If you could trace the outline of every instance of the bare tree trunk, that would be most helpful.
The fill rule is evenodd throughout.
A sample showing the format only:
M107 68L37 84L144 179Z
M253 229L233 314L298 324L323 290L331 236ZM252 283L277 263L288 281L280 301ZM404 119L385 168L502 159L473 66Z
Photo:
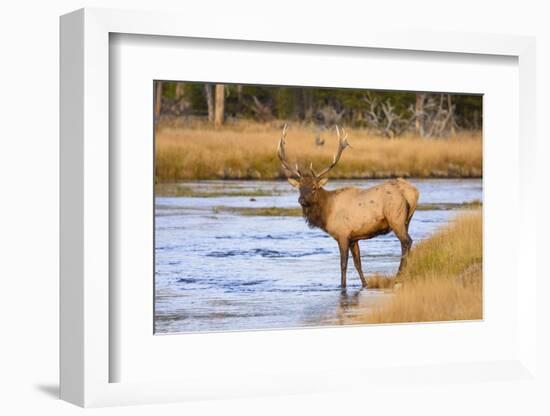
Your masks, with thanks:
M158 124L158 123L160 116L162 97L162 81L156 81L155 84L154 101L155 99L154 110L154 119L155 125Z
M182 97L183 96L184 84L183 82L178 82L176 83L175 94L175 98L178 99Z
M474 130L479 130L481 127L480 117L480 113L477 109L473 111L473 117L472 115L473 123L472 125Z
M313 101L312 92L308 89L303 88L305 89L302 89L303 94L304 110L304 120L310 122L313 118Z
M456 134L455 123L454 111L455 109L452 104L452 98L451 94L448 94L447 98L448 102L449 119L450 125L450 133L453 138Z
M416 93L415 114L415 130L418 135L422 137L425 135L424 128L424 106L425 94L421 93Z
M215 95L215 118L214 122L215 128L220 128L224 121L224 109L225 93L225 89L223 84L216 84Z
M302 89L300 88L292 88L293 99L294 103L294 107L292 116L294 119L301 120L303 117L304 112L303 105L303 98Z
M213 89L211 84L205 84L204 86L207 105L208 111L208 121L213 124L214 118L214 106Z
M243 109L243 86L241 85L237 85L237 94L238 112L239 114L242 113Z

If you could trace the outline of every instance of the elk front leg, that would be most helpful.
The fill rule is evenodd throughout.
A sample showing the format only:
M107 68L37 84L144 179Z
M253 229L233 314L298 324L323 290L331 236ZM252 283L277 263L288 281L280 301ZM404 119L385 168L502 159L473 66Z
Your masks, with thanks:
M367 282L364 276L362 269L360 254L359 242L357 241L352 241L350 244L350 250L352 253L354 264L357 271L361 280L361 282L363 287L367 287Z
M349 240L339 240L338 242L340 253L341 276L341 287L342 289L346 288L346 275L348 259Z

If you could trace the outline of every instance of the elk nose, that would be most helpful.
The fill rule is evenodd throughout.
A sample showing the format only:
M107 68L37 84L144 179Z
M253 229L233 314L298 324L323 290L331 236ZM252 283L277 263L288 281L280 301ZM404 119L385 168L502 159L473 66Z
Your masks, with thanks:
M298 201L300 205L305 206L306 204L305 199L303 197L299 197Z

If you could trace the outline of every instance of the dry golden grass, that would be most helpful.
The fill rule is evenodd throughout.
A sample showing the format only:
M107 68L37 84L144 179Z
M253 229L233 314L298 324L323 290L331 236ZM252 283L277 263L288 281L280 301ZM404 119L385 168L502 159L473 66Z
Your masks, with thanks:
M415 247L401 275L398 280L400 284L396 287L394 295L386 302L370 310L365 314L351 318L352 323L380 323L415 322L482 319L482 218L481 209L459 216L452 225ZM377 277L372 283L378 282L381 277Z
M464 284L451 279L438 279L434 280L428 279L416 282L397 291L394 296L387 303L375 308L365 316L357 318L357 322L376 323L421 322L457 320L473 320L482 318L482 298L481 271L470 284Z
M261 124L241 121L216 130L204 124L192 124L184 128L160 127L156 135L156 177L158 181L196 179L272 179L284 176L276 155L276 150L281 131L281 123ZM392 140L374 136L364 129L349 129L349 140L353 148L346 151L339 164L331 173L331 178L381 178L401 176L406 177L480 177L482 173L482 142L480 133L464 132L449 140L426 139L410 136ZM336 149L337 140L334 132L321 134L326 141L325 146L316 146L314 129L304 126L292 125L287 136L287 153L291 161L297 160L303 167L311 161L318 168L329 164Z
M370 289L386 289L394 287L395 280L393 277L384 275L382 274L377 273L370 275L367 279L367 287Z

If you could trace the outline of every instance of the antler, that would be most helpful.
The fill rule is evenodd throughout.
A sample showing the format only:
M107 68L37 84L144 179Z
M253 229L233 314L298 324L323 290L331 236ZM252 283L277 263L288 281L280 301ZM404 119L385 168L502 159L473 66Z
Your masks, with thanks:
M295 168L292 168L289 164L286 159L285 148L285 141L287 130L287 124L285 124L283 128L282 134L278 146L277 155L280 160L283 167L293 175L299 178L301 177L297 163Z
M333 158L331 165L321 171L322 172L317 173L313 170L313 166L314 165L310 164L310 168L311 172L315 175L315 177L319 178L327 174L338 162L340 158L342 153L346 148L351 146L347 140L347 133L342 129L342 136L338 127L336 124L336 132L338 136L339 142L338 148L336 153Z

